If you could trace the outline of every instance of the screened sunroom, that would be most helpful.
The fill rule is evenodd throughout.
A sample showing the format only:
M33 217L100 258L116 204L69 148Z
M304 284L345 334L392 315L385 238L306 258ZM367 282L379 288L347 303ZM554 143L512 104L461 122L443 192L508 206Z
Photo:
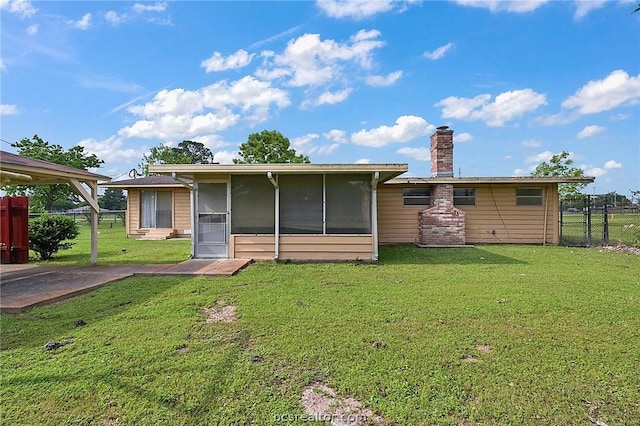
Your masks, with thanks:
M376 185L407 171L407 164L333 164L327 165L305 164L252 164L248 165L159 165L151 166L150 172L172 175L178 182L182 181L192 189L192 257L310 260L376 260L378 251Z

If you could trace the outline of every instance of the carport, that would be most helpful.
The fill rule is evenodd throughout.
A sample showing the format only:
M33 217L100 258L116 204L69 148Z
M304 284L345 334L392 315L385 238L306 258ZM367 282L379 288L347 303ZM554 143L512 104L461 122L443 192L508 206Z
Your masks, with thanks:
M97 264L97 251L98 218L99 208L97 200L98 181L111 181L110 177L58 164L19 155L0 150L0 186L11 185L69 184L91 207L91 264ZM83 184L90 189L88 191Z

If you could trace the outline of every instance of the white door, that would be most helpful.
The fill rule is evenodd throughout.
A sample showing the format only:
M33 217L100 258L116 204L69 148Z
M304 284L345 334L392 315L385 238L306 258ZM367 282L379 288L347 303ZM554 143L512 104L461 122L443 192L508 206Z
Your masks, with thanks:
M196 226L195 257L224 258L228 257L228 182L217 182L213 183L198 183L196 193L197 197L196 210Z

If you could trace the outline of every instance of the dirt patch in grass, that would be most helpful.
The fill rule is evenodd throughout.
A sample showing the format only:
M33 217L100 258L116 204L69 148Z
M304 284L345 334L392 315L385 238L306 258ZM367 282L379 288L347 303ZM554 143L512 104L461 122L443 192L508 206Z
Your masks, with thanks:
M488 345L477 345L476 348L480 353L484 354L488 354L492 352L493 350L494 349L490 346Z
M217 301L213 307L203 309L203 312L206 316L205 320L207 323L218 322L234 322L238 320L236 313L237 307L232 305L227 305L222 301Z
M470 355L467 355L462 358L462 359L464 362L473 363L477 363L478 361L478 359Z
M363 408L357 399L350 397L343 398L337 396L335 390L321 383L314 383L303 390L301 401L306 413L317 421L328 422L333 426L350 425L348 426L367 425L377 425L384 424L384 419L380 416L374 415L373 411L367 408Z

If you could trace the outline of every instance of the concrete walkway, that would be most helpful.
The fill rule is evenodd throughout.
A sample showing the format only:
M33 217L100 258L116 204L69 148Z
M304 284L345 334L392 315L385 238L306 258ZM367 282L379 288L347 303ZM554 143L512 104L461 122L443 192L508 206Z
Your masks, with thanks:
M252 261L245 259L201 260L194 259L177 264L139 265L113 265L67 266L20 264L18 265L6 264L0 265L0 312L19 313L29 308L48 304L87 292L106 284L134 276L163 275L200 276L232 276Z

